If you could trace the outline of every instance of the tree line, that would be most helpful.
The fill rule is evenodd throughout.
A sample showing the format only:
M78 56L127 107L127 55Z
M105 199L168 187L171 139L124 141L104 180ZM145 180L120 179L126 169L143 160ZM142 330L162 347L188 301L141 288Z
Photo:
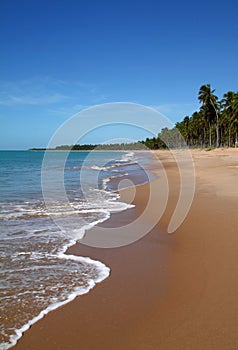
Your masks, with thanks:
M206 84L201 86L198 93L198 99L201 105L199 111L194 112L191 117L187 116L180 122L177 122L173 129L163 128L156 138L148 138L142 142L145 146L151 149L172 148L182 147L186 145L190 147L198 148L229 147L238 147L238 92L229 91L223 95L221 100L214 94L215 90L212 90L210 84Z
M173 129L163 128L157 137L148 138L144 141L140 141L131 143L111 144L89 144L63 145L55 147L53 150L104 150L142 150L147 148L152 149L182 148L188 146L194 148L238 147L238 92L229 91L223 95L222 99L219 100L215 94L215 90L211 88L210 84L205 84L200 87L198 94L198 99L201 105L200 109L192 114L192 116L185 116L181 122L177 122ZM47 150L34 148L30 150Z
M93 150L100 151L114 151L135 150L143 150L147 149L143 142L137 141L139 142L125 143L101 144L85 144L65 145L61 145L57 146L54 148L31 148L28 150L33 151L47 151L45 150L52 151L89 151Z

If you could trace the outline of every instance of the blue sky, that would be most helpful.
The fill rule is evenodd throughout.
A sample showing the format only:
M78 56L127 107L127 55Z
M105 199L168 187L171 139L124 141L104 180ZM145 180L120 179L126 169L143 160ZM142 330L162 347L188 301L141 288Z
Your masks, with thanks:
M0 149L23 149L31 147L44 147L58 127L70 117L84 108L97 104L115 102L133 102L156 108L173 122L181 120L185 115L189 115L198 108L197 93L200 86L205 83L210 83L220 98L228 90L237 91L238 75L238 24L237 19L238 5L236 0L164 1L128 1L24 0L10 0L0 2L0 40L1 44L0 67ZM90 134L86 141L96 143L101 140L94 135L90 138Z

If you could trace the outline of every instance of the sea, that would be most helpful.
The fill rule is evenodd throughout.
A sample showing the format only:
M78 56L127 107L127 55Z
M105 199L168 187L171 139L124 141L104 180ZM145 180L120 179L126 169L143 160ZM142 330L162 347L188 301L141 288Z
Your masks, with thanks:
M71 301L76 297L89 292L96 284L107 278L110 274L110 268L100 261L96 261L88 257L83 257L66 254L67 249L83 237L86 230L100 222L108 219L112 213L130 209L132 205L121 202L117 191L117 187L121 179L128 179L136 185L150 181L147 173L144 169L149 158L144 153L125 151L115 152L107 151L93 152L75 151L67 152L61 151L0 151L0 350L10 349L31 326L49 312ZM67 200L73 212L77 217L77 227L72 228L72 232L63 229L53 218L60 218L62 223L67 220L72 213L65 210L65 198L51 196L51 210L47 205L42 186L42 172L47 179L47 170L56 184L59 173L63 173L63 182ZM45 156L50 152L50 163L44 164ZM80 175L84 172L83 181Z

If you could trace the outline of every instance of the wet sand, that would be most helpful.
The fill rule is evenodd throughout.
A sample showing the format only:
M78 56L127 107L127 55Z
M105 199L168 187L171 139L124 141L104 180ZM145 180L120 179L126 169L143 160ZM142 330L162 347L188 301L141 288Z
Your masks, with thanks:
M140 240L130 245L118 248L105 249L93 248L78 244L70 248L70 253L86 256L102 261L111 268L111 276L86 295L79 297L72 302L48 314L45 318L34 325L24 335L13 349L33 350L74 350L79 349L130 350L219 349L238 349L238 176L238 149L231 150L192 151L196 177L196 190L191 208L183 224L171 235L167 235L167 227L177 202L180 191L178 169L170 153L166 151L156 153L162 163L168 177L170 191L166 211L155 227ZM102 224L106 229L126 225L142 215L149 197L149 184L136 187L136 194L134 199L135 207L124 212L111 215L110 219ZM152 182L152 191L161 190L161 166L151 165L158 178ZM159 206L158 199L154 198L151 207L151 215L146 215L145 220L153 219ZM122 200L130 202L133 195L133 189L120 192Z

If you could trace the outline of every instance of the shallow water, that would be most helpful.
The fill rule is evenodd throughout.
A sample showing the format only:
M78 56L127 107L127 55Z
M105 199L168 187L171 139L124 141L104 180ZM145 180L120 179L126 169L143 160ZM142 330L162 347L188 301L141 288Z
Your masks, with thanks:
M131 206L116 200L119 196L114 192L116 183L122 178L128 178L139 184L148 180L138 163L139 154L118 152L90 152L90 158L88 152L71 152L63 168L65 189L67 194L68 204L61 200L59 195L49 197L51 201L47 206L42 194L41 175L44 152L17 151L1 151L0 156L0 223L1 227L0 236L0 262L1 266L0 303L1 330L0 341L0 349L6 349L12 346L31 325L50 311L71 300L78 295L86 293L97 283L109 276L110 269L101 262L94 261L89 258L71 256L65 254L66 249L73 244L84 235L85 230L109 218L111 212L124 210ZM65 152L52 152L49 167L45 170L54 175L53 181L57 182L57 173L62 171L62 158ZM71 215L77 216L77 228L72 220L72 229L64 231L61 227L56 225L55 218L60 218L62 225L69 220ZM118 180L112 187L110 179ZM86 176L80 178L84 170Z

